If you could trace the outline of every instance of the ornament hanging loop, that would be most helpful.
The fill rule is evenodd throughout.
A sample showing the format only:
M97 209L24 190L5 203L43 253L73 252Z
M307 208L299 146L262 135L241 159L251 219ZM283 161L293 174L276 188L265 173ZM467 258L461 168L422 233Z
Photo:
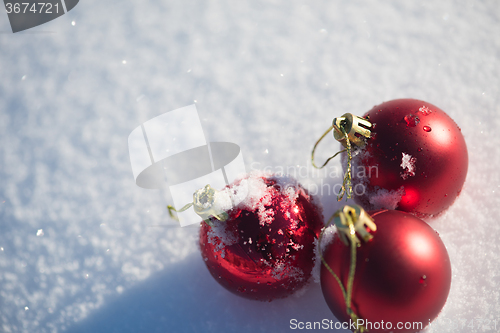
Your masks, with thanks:
M350 113L345 113L342 117L338 117L333 119L332 125L320 138L315 144L311 153L311 162L314 167L320 169L327 165L328 162L339 154L347 151L347 171L345 172L341 190L336 198L339 202L346 194L346 199L352 198L352 150L351 143L352 143L359 147L363 147L366 143L366 139L370 138L372 125L368 120L354 115ZM315 150L320 142L333 128L333 132L334 138L342 144L345 148L329 158L319 167L315 164L314 159Z
M315 167L317 169L321 169L327 165L330 160L334 158L339 154L347 150L345 149L343 150L338 152L332 156L327 159L321 166L317 166L314 160L314 157L316 149L318 145L329 132L333 129L333 125L329 127L324 133L316 142L312 150L311 155L311 160L313 167Z
M356 145L361 147L365 145L365 141L364 138L371 138L371 133L370 129L372 125L369 121L363 118L354 115L350 113L347 113L342 116L333 119L332 125L334 130L333 134L335 139L340 142L343 146L347 148L347 140L348 140ZM347 139L346 138L342 130L343 128L347 134Z

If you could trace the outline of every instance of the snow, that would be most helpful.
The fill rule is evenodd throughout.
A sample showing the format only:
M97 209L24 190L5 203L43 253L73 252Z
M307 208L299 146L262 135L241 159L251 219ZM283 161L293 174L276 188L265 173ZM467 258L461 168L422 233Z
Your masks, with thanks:
M312 278L315 283L320 283L320 275L322 263L320 254L324 253L328 245L332 242L337 230L336 226L332 223L323 229L321 239L318 239L316 243L318 244L321 240L320 246L316 245L315 252L316 257L315 261L315 265L312 271Z
M276 190L285 197L288 205L293 205L301 190L297 181L292 177L288 175L278 174L256 170L249 173L247 177L241 181L241 185L231 187L230 192L233 202L240 202L236 207L257 213L261 225L270 224L274 221L274 212L272 208L266 208L272 205L272 194L263 178L268 178L276 182ZM243 197L243 200L238 200ZM224 190L228 191L229 189Z
M426 106L425 105L419 108L419 112L421 112L424 116L428 115L432 113L432 110L431 110Z
M380 209L395 209L400 201L405 192L403 186L396 190L390 190L379 188L375 189L372 193L369 194L369 200L371 207L369 208L375 210Z
M416 166L415 167L416 162L416 158L411 156L410 154L407 154L403 152L402 155L401 165L400 165L403 170L403 172L401 172L401 176L403 179L407 179L409 177L415 176Z
M288 169L323 205L325 219L346 202L336 202L335 186L342 182L340 159L332 160L324 173L311 169L310 154L313 144L330 125L333 118L349 112L359 115L386 100L408 97L428 101L448 113L461 128L467 143L470 161L468 178L459 198L449 210L430 222L444 241L452 262L453 280L447 304L428 332L497 332L500 326L500 225L496 221L500 211L499 137L500 55L500 10L496 1L451 0L410 2L391 1L210 1L107 1L85 0L65 15L38 27L12 35L6 13L0 13L0 323L1 332L290 332L290 319L306 322L333 319L316 282L301 295L267 303L253 302L228 293L209 275L197 246L198 226L181 227L168 216L166 205L173 201L168 190L148 190L135 186L126 139L141 124L166 112L196 103L206 142L231 142L240 145L247 171ZM316 158L322 162L340 149L330 134L318 148Z

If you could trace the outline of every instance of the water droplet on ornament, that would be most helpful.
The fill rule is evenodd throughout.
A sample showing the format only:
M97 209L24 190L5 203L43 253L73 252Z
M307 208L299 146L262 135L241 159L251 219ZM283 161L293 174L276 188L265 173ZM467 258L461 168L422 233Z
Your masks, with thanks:
M430 126L424 126L423 129L425 132L430 132L432 130Z
M273 284L271 282L267 282L267 285L271 286Z
M421 278L420 276L419 283L423 284L424 283L426 279L426 275L423 275Z
M407 127L415 127L420 121L420 119L416 116L411 114L404 116L404 119L407 125Z
M246 292L246 288L243 286L239 286L237 289L237 291L242 293Z
M421 148L418 148L417 151L420 152L424 149Z
M445 194L444 197L447 197L449 195Z

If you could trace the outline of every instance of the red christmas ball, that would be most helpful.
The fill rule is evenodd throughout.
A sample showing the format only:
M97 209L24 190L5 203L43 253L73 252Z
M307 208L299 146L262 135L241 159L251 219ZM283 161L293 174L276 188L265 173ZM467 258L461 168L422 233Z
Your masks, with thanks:
M438 214L449 207L460 193L466 177L468 166L468 156L466 143L459 127L444 111L427 102L411 99L399 99L386 102L374 107L363 116L372 123L371 138L366 139L366 145L353 153L353 192L355 201L367 209L396 209L412 213L422 217Z
M371 332L415 332L422 329L439 314L447 299L451 282L451 267L447 251L437 232L419 218L404 212L389 210L382 210L370 213L376 225L376 231L372 232L373 238L356 248L356 265L352 289L352 310L364 322L364 326ZM327 246L323 254L326 262L346 287L348 279L351 260L351 248L343 243L337 233ZM321 285L324 297L329 307L340 322L349 322L350 318L347 314L345 299L339 285L331 273L322 265L321 270Z
M323 217L321 211L307 191L291 178L258 174L252 174L240 182L247 182L248 196L239 204L228 212L229 217L226 221L210 220L213 225L201 224L199 243L202 256L212 276L224 287L235 294L251 299L266 301L286 297L305 285L310 278L315 259L315 242L323 225ZM229 186L229 190L236 189L239 183Z

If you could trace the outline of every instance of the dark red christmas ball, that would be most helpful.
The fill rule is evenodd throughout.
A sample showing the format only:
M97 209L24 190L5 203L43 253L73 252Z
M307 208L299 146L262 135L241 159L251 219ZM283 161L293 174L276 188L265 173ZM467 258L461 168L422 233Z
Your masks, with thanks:
M315 259L315 242L323 225L323 218L321 210L307 191L291 178L258 174L253 174L242 180L248 187L248 196L239 204L228 212L229 217L226 221L210 220L214 226L201 223L200 240L201 254L212 276L224 287L235 294L251 299L266 301L286 297L305 285L310 278ZM237 188L238 184L232 184L229 189Z
M383 210L369 213L377 227L372 239L356 248L356 266L352 291L352 308L356 315L366 323L371 322L371 326L364 326L371 332L415 332L420 330L437 317L445 303L450 289L451 279L451 267L447 250L437 233L426 223L414 216L404 212L389 210ZM346 287L351 260L350 253L351 249L340 240L339 235L335 234L332 241L327 246L323 254L326 262ZM340 322L350 322L346 310L346 302L339 286L331 273L322 265L321 270L321 287L328 306ZM422 323L420 327L414 323Z
M386 102L376 106L363 116L372 123L372 137L366 140L366 146L353 154L353 192L355 201L367 209L396 209L413 213L421 217L438 214L449 207L460 193L466 177L468 166L468 156L466 143L459 127L445 112L430 103L413 99L399 99Z

